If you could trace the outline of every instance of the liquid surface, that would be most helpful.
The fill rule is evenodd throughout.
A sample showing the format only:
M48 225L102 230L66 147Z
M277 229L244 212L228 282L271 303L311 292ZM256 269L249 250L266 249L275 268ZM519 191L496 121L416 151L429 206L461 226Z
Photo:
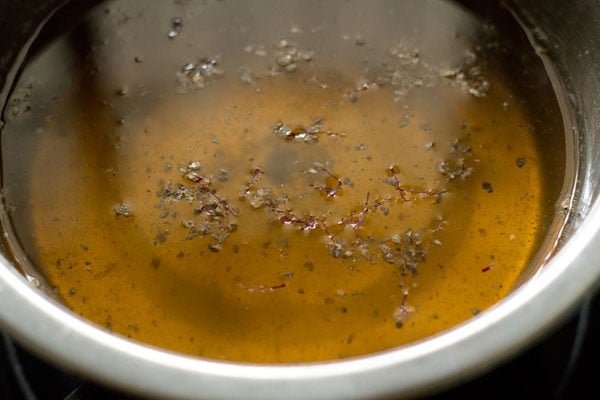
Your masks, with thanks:
M549 224L562 180L561 153L550 166L543 142L560 142L562 128L557 106L534 99L554 96L538 62L514 84L503 63L512 44L503 43L498 28L447 2L329 2L311 10L299 10L299 3L160 2L139 11L131 1L116 1L95 10L72 31L43 48L24 70L5 115L8 122L2 133L4 197L13 228L30 262L38 268L63 302L80 315L116 333L160 347L208 358L258 362L302 362L350 357L396 347L439 333L489 308L509 292L537 250Z

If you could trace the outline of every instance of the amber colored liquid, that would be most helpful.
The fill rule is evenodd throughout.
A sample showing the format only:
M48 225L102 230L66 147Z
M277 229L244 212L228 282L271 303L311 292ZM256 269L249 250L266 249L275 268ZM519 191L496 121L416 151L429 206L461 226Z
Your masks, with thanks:
M298 70L261 78L256 85L243 83L234 70L217 75L202 88L167 91L150 101L137 94L101 92L109 104L94 100L82 105L79 89L68 89L49 106L53 116L40 122L27 161L5 166L5 196L11 201L13 225L27 254L66 305L81 316L113 332L155 346L206 358L254 362L303 362L336 359L376 352L420 340L453 327L492 306L508 293L537 250L549 220L554 195L544 177L544 162L529 111L500 75L483 68L490 89L479 98L440 78L430 86L416 87L398 101L390 84L375 85L366 73L367 88L357 90L354 68L319 68L317 51L314 66L298 60ZM4 149L20 145L11 138L23 122L15 121L6 126ZM164 190L169 184L190 194L190 200L178 199ZM443 165L461 165L451 177ZM408 240L409 231L418 236L417 242ZM311 140L302 139L312 125Z

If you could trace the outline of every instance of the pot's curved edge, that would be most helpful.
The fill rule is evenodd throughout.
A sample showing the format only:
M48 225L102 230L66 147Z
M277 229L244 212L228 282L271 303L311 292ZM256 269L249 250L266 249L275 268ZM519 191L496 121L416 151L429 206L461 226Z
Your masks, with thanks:
M68 0L50 0L42 2L25 0L17 1L10 0L3 4L3 8L10 10L10 13L0 13L0 37L4 43L9 44L0 55L0 105L5 103L6 97L10 89L10 85L22 58L24 57L31 43L39 30L56 9L65 4Z

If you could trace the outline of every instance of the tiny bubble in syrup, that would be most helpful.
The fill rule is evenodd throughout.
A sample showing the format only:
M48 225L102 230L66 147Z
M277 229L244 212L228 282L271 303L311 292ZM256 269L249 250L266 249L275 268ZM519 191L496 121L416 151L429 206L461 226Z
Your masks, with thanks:
M355 44L358 46L363 46L367 43L362 35L356 35L355 38Z
M178 36L181 31L183 27L183 19L179 17L177 17L172 19L171 24L171 29L168 33L168 37L169 39L173 39Z

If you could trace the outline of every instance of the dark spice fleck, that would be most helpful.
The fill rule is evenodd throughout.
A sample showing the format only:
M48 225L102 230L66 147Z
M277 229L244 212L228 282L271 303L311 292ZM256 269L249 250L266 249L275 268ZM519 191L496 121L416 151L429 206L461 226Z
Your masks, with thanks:
M488 193L492 193L493 191L492 184L488 182L483 182L482 184L482 188L488 192Z
M157 234L155 241L155 243L161 243L161 244L165 242L167 238L165 232L161 232Z
M522 157L518 157L516 160L516 164L518 168L522 168L526 163L526 159Z

